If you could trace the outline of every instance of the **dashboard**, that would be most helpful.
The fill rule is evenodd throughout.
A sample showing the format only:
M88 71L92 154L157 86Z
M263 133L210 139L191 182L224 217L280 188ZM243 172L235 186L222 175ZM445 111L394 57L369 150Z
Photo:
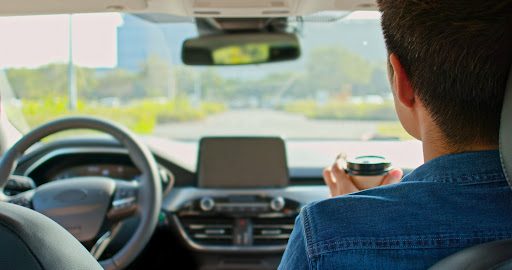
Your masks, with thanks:
M134 264L132 269L138 269L149 264L159 268L166 265L169 252L174 254L173 259L189 265L192 260L191 269L276 269L286 245L301 207L310 202L327 198L329 192L321 177L322 167L289 166L288 152L296 153L297 149L276 138L251 138L260 140L256 146L241 145L239 141L217 144L222 151L203 161L205 153L201 153L200 146L206 148L202 143L179 143L150 138L145 140L157 161L163 186L163 200L158 229L146 250ZM11 195L37 187L49 182L85 176L102 176L129 181L137 181L140 173L128 156L128 151L113 139L96 138L63 140L39 145L23 157L15 171L16 176L9 180L4 192ZM104 256L115 253L133 232L137 218L124 223L123 231L112 243ZM206 181L200 173L213 164L215 170L207 169L208 175L217 174L218 184ZM229 163L221 164L217 159L222 156L221 160L237 160L238 168ZM261 177L274 180L256 182ZM230 180L223 179L230 174L236 176ZM265 144L271 141L271 147L265 150ZM244 177L248 173L257 178ZM405 174L413 169L404 168ZM257 159L268 161L255 163ZM243 183L244 179L250 179L249 183ZM403 145L411 151L410 145ZM257 171L267 173L259 175ZM220 141L213 140L214 144Z

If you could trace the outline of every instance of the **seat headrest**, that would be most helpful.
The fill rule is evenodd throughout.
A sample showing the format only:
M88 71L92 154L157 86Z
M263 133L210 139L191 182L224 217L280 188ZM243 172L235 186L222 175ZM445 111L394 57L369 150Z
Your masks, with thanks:
M508 82L506 87L503 106L500 125L500 131L499 136L500 142L500 154L502 166L504 173L510 187L512 188L512 68L508 78Z

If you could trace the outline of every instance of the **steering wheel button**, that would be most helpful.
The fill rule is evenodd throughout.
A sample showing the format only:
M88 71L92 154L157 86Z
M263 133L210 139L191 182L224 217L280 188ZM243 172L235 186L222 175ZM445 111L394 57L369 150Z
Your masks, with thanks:
M6 184L5 188L12 189L18 188L17 187L17 183L13 180L9 180Z

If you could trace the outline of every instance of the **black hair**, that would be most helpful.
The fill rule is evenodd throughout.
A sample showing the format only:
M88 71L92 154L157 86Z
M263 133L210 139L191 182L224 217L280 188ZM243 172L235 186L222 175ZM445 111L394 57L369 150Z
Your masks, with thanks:
M377 0L382 16L381 22L388 52L397 56L417 96L422 102L452 147L461 148L474 144L485 144L498 145L500 118L505 88L512 61L512 0L501 1L495 0Z

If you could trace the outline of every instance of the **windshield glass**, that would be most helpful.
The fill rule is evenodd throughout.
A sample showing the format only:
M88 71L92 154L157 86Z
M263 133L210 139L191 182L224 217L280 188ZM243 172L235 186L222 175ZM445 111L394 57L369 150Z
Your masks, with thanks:
M14 126L24 133L42 123L62 116L79 115L92 115L111 119L124 125L137 133L176 139L197 139L203 136L237 135L266 136L278 135L290 139L334 139L355 140L410 139L399 123L395 111L386 70L386 52L380 26L380 17L378 12L355 12L350 14L342 13L317 14L310 17L288 19L288 29L298 35L301 48L301 57L294 61L266 64L235 66L185 66L181 59L181 46L186 39L198 37L198 30L192 18L181 18L173 22L159 20L160 14L135 15L114 13L10 17L0 18L0 31L3 40L0 44L0 81L3 109Z

